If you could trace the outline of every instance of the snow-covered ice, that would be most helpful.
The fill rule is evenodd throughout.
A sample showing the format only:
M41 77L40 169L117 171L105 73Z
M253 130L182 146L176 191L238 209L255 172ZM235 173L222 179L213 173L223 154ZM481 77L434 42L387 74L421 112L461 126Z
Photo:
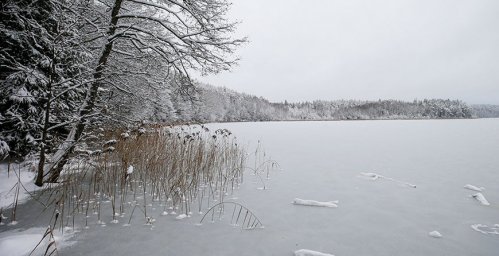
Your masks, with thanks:
M298 205L310 206L327 207L334 208L338 207L339 200L331 201L323 202L312 200L308 200L296 198L293 200L293 204Z
M483 194L479 192L480 193L477 193L471 196L475 199L481 203L482 205L489 206L490 204Z
M301 249L294 252L294 254L296 256L334 256L334 255L326 253L324 253L307 249Z

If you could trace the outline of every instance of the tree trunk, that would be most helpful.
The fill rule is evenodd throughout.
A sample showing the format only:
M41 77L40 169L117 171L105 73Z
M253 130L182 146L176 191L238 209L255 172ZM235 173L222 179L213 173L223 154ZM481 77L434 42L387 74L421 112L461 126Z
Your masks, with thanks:
M96 102L100 81L103 76L103 71L113 47L113 42L110 40L115 33L118 20L118 16L123 0L115 0L115 2L111 14L111 19L107 33L108 41L104 47L93 75L94 81L87 90L87 94L78 115L79 118L72 128L66 139L59 147L54 155L53 155L51 163L45 165L43 171L43 176L48 177L45 181L56 182L62 169L74 147L80 138L85 128L87 120L86 116L90 114L93 110Z
M47 100L44 119L44 124L42 132L41 146L40 151L40 157L38 166L38 170L37 177L35 183L35 185L39 186L40 188L43 184L44 168L46 157L46 150L47 136L49 124L50 110L52 97L51 86L51 81L48 86L48 90L49 94L47 98Z

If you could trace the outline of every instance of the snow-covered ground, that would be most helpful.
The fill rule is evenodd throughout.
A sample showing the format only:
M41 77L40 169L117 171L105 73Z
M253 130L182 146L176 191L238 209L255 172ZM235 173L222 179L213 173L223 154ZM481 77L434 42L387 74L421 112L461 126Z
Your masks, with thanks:
M195 212L187 218L177 219L179 213L162 216L163 207L154 205L148 210L155 221L151 224L143 226L144 218L135 213L130 226L126 225L130 216L124 216L117 224L111 223L112 217L108 212L102 220L108 225L91 224L89 228L78 233L76 244L61 249L62 255L283 255L292 255L296 252L320 252L337 256L360 255L499 255L499 156L499 119L477 119L471 120L383 121L297 122L210 124L210 129L227 128L237 135L240 142L252 148L260 141L269 155L278 162L283 170L271 172L270 180L263 179L267 189L261 191L261 177L246 175L245 182L237 192L236 199L258 217L266 228L243 230L239 227L230 225L232 209L219 221L198 223L203 215ZM291 203L296 197L319 202L338 200L342 203L337 208L297 206ZM478 193L467 184L479 189L490 205L483 205L474 195ZM376 174L378 178L371 177L363 178L361 173Z
M15 201L17 193L19 195L17 198L18 203L23 203L29 198L31 193L39 188L33 183L34 178L36 177L36 173L31 170L31 165L22 165L14 163L10 164L10 169L8 163L0 163L0 208L8 208L12 207ZM18 188L18 184L22 184L23 185Z
M16 230L0 233L0 255L5 256L13 256L28 255L30 254L35 256L44 255L48 246L48 251L47 256L50 252L54 251L53 255L57 255L56 251L59 252L64 248L75 243L75 241L71 240L75 233L72 229L67 229L63 232L55 230L51 237L48 233L45 237L46 228L32 228L25 230ZM56 242L52 245L50 245L51 242Z

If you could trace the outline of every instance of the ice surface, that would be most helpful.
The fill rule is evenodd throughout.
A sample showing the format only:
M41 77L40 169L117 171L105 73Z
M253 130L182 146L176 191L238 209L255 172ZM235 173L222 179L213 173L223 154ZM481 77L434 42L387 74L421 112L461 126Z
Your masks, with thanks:
M464 188L475 191L480 192L481 192L486 188L480 187L478 187L470 184L466 184L464 187Z
M429 231L429 236L436 238L442 238L442 236L440 232L436 231L431 231L430 233Z
M144 214L137 209L131 221L132 228L114 225L103 228L92 226L83 232L80 242L63 250L60 255L163 255L251 256L258 255L293 255L294 251L305 248L337 255L367 255L371 256L472 255L499 256L499 235L482 234L469 227L479 222L491 226L499 223L498 207L494 202L499 202L498 170L499 160L499 119L475 119L469 120L387 121L294 122L210 124L209 129L227 128L237 135L239 144L248 146L248 152L254 149L259 139L267 155L278 162L283 170L271 172L271 180L265 182L271 190L256 190L260 183L257 176L246 175L240 190L236 191L237 201L252 211L266 227L248 231L226 224L231 221L232 208L227 208L223 220L196 226L203 215L196 214L181 221L169 216L158 218L162 211L147 212L157 219L153 230L143 226ZM341 199L341 207L331 210L315 207L298 207L289 202L295 197L320 200ZM485 195L491 204L490 208L473 205L463 184L479 185L487 188ZM357 177L360 171L370 172L417 184L417 189L383 179L371 182ZM444 239L432 239L427 233L436 229L444 235ZM200 210L196 204L191 207L192 212L206 211L207 205L203 204ZM108 211L102 211L104 221L109 222L112 218ZM255 162L248 161L251 167ZM94 221L98 216L92 215Z
M293 204L298 205L310 206L327 207L335 208L339 206L337 204L340 202L337 200L333 201L323 202L312 200L307 200L296 198L295 198L293 202Z
M315 251L306 249L301 249L294 252L294 254L296 256L333 256L335 255L319 252Z
M477 193L471 196L474 198L482 204L482 205L489 206L490 204L482 193L478 192L480 193Z

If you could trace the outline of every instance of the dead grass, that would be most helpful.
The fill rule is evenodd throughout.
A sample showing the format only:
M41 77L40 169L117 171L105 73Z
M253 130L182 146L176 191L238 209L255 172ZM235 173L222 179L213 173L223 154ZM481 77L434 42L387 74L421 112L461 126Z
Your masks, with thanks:
M247 155L228 130L222 129L213 133L203 126L150 127L139 132L121 131L103 133L102 150L89 153L90 157L77 158L65 169L60 186L50 192L50 202L56 206L56 211L61 214L60 226L74 226L78 215L85 217L85 226L89 228L95 215L98 225L106 225L104 216L112 216L112 223L117 223L127 215L127 225L131 224L133 214L141 214L145 224L153 225L154 221L151 211L152 207L162 208L164 214L179 213L190 216L193 211L201 212L226 199L243 181L243 172Z

